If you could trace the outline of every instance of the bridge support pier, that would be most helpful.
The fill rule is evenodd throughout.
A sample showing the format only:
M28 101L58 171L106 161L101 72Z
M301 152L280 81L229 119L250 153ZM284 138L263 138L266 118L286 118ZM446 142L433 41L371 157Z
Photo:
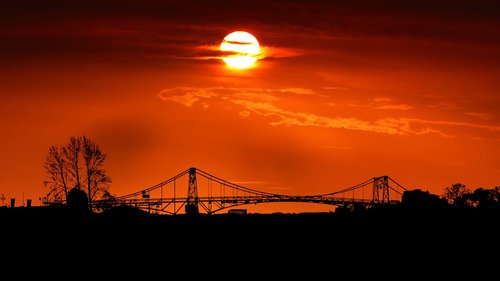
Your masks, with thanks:
M383 177L378 177L374 178L373 187L373 204L387 203L388 204L390 203L389 198L389 191L388 176L381 176ZM380 190L382 190L382 198L380 198Z
M199 209L198 202L199 202L197 186L196 175L196 168L190 168L189 171L188 193L185 209L185 213L188 215L192 215L199 214Z

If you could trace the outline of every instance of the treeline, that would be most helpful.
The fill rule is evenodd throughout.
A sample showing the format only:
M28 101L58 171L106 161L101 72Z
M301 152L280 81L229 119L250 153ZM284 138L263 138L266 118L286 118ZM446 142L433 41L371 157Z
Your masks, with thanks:
M500 186L490 189L482 188L478 188L474 190L470 190L464 185L460 183L456 183L444 189L444 195L440 197L436 194L432 194L427 191L422 191L421 189L409 190L404 192L402 198L402 206L406 207L427 208L443 208L447 207L458 208L500 208Z

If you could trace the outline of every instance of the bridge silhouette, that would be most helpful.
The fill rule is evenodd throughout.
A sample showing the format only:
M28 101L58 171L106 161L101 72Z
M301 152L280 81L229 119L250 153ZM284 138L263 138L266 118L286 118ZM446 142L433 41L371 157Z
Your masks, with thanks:
M195 214L202 213L211 214L242 205L285 202L298 202L333 205L339 207L353 208L359 206L367 208L379 205L391 205L400 203L403 191L408 190L388 176L375 177L358 184L329 193L314 195L287 195L261 191L245 187L225 180L194 167L186 170L167 180L155 185L130 194L116 197L111 201L107 200L100 200L94 201L94 207L107 206L130 205L149 212L155 212L167 214ZM178 185L187 185L187 192L178 191ZM200 186L200 181L207 182ZM370 190L365 193L365 189Z

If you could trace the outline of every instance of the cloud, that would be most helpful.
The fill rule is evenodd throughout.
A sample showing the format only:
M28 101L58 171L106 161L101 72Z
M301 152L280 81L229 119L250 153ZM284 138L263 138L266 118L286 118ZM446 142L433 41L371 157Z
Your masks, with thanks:
M367 106L374 108L374 109L387 110L400 110L404 111L409 110L413 108L413 106L406 104L392 104L392 99L388 97L377 97L375 98L374 99L374 104L370 104Z
M278 59L282 58L286 58L302 56L311 53L310 51L307 51L303 49L294 48L290 48L271 46L261 46L261 56L263 56L259 58L274 58Z
M325 86L321 88L325 90L340 91L347 91L351 88L347 87L331 86Z
M167 89L161 91L158 95L162 100L175 102L183 105L187 107L191 107L191 106L202 98L206 98L205 99L217 96L217 94L210 91L210 89L200 88L180 87L175 88ZM177 93L182 93L180 95Z
M407 111L413 109L413 106L409 105L405 103L399 104L393 103L393 99L386 97L377 97L373 99L373 102L361 103L350 103L347 105L354 107L362 107L374 109L379 110L392 110Z
M279 100L279 98L271 94L267 93L257 92L248 91L244 91L240 93L236 93L232 94L233 98L249 100L257 100L261 101L270 102Z
M315 94L315 92L309 89L301 88L286 88L288 89L283 89L279 91L281 92L288 93L292 93L302 95L310 95Z
M191 107L195 103L203 99L218 98L226 100L230 99L233 100L248 100L266 102L272 102L280 100L280 97L287 94L304 95L315 95L316 93L310 89L300 88L285 88L271 89L249 88L215 87L200 88L192 87L178 87L161 90L158 94L158 97L163 100L179 103L187 107Z
M490 119L490 115L486 113L476 112L465 112L465 114L470 116L485 120L489 120Z
M310 112L295 111L289 110L280 105L283 95L311 95L322 96L311 90L303 88L288 88L266 89L250 88L218 87L199 88L191 87L179 87L162 90L158 95L162 100L178 103L190 108L196 103L208 105L211 98L241 106L238 115L245 118L250 117L251 113L270 118L269 124L273 126L296 126L326 128L343 129L397 135L418 135L435 134L449 138L454 136L447 127L461 127L499 132L500 127L496 126L462 122L439 120L428 120L415 118L391 117L380 118L373 121L363 120L359 118L350 116L326 116ZM408 110L411 106L403 105L378 105L379 109L384 106L390 109ZM389 98L382 99L378 98L377 102L392 102Z
M113 57L126 57L149 54L156 56L167 54L183 59L220 59L220 54L214 51L230 27L243 27L256 34L263 47L263 58L283 58L299 56L320 50L331 52L342 47L338 42L363 39L376 41L385 39L408 40L412 43L439 41L449 42L454 48L472 45L498 52L498 28L491 28L492 24L497 22L498 1L480 0L456 5L455 1L419 1L410 4L405 1L384 0L375 5L369 0L355 1L259 1L250 5L244 0L199 2L194 5L189 1L144 1L134 0L120 1L76 0L56 5L44 5L44 12L40 14L40 1L26 0L22 1L10 1L0 9L0 24L10 27L0 31L2 59L17 59L28 55L37 59L40 55L60 57L62 53L72 57L78 54L89 55L97 59ZM207 52L191 53L196 46L208 46ZM336 43L333 49L331 44L317 44L316 38ZM360 41L371 50L374 46ZM295 48L283 48L283 46L295 46Z
M372 124L368 122L357 119L358 118L327 117L309 113L288 111L280 108L269 102L257 102L245 100L232 100L233 103L240 105L253 112L260 115L270 117L276 117L278 121L272 121L270 124L274 126L285 125L289 126L293 125L298 126L308 126L326 128L341 128L345 129L367 131L391 134L399 134L403 133L394 127L376 124Z
M354 130L395 135L412 135L437 134L443 137L450 138L454 136L437 129L426 127L418 129L413 128L412 123L428 124L451 125L473 126L473 124L458 123L452 122L436 122L418 119L398 118L385 118L377 120L373 122L364 121L354 117L328 117L310 113L300 112L295 112L284 110L270 103L262 102L257 102L241 100L233 100L232 102L236 104L241 105L251 111L262 116L271 117L275 117L279 121L273 121L269 123L274 126L284 125L289 126L304 126L324 128L330 128Z
M235 55L239 54L238 52L222 51L219 48L219 44L203 44L205 45L194 46L196 47L187 46L185 47L194 49L193 53L183 57L178 57L176 58L185 59L204 60L221 59L231 55ZM305 50L295 49L292 48L276 47L261 45L260 48L260 54L256 55L255 57L260 60L265 59L278 59L301 56L308 54Z
M446 121L441 120L439 121L425 120L409 118L410 119L404 119L409 121L410 122L435 125L452 126L462 127L466 127L478 129L485 129L491 131L496 131L500 132L500 126L487 125L464 122Z
M245 110L243 111L241 111L237 114L240 116L244 118L245 118L249 117L251 113L249 111Z
M424 120L415 119L399 118L392 118L388 117L383 119L377 120L375 123L380 126L385 127L392 128L398 131L398 134L403 135L421 135L434 133L439 135L443 137L450 138L454 137L454 135L446 133L440 130L427 127L425 127L418 129L413 128L412 123L414 121L421 121L417 123L425 123Z
M373 106L374 109L394 110L400 110L404 111L412 109L414 107L407 104L388 104L384 105L381 105Z

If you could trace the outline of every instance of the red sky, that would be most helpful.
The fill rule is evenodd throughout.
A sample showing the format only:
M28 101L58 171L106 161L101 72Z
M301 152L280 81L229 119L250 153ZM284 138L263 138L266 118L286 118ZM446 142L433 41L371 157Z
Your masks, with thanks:
M260 190L297 195L326 193L350 186L376 176L388 175L409 189L419 188L441 195L444 187L460 182L472 189L479 187L490 188L500 185L500 4L496 1L414 1L288 1L205 1L106 1L6 1L0 9L0 155L0 192L8 198L32 198L35 205L46 192L42 184L45 179L43 164L50 145L66 143L70 136L84 134L95 140L108 155L106 169L113 180L111 193L122 195L151 186L193 166L230 181L247 182L246 186ZM228 32L244 29L256 36L265 51L265 57L252 69L235 71L225 66L215 49Z

